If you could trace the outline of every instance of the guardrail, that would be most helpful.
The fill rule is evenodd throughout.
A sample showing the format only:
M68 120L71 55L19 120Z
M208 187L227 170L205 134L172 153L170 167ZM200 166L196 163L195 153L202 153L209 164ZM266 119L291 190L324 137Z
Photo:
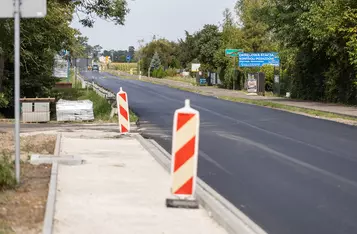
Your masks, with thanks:
M106 89L100 86L93 81L91 82L87 81L82 77L78 74L77 75L77 80L79 80L81 82L82 86L82 88L91 88L100 96L106 99L111 106L112 110L111 111L110 118L113 118L116 113L117 115L117 109L116 94L113 93L113 92Z
M112 92L102 87L95 83L93 82L95 81L90 82L85 80L84 78L79 75L77 75L77 79L81 82L82 86L82 88L91 88L100 96L108 100L115 100L115 94Z

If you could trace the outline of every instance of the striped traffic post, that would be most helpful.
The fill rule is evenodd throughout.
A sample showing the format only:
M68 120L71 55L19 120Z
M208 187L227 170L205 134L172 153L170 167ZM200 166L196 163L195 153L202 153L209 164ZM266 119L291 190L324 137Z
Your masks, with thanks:
M190 107L190 101L187 99L183 108L176 110L174 116L173 133L172 150L171 173L171 193L174 199L167 199L166 202L167 207L198 208L198 204L195 198L195 192L197 173L198 156L199 136L199 128L200 120L198 111Z
M122 87L120 87L120 89L118 93L117 94L117 105L118 113L119 127L120 133L129 133L130 131L130 122L129 113L128 98L127 93L123 91Z

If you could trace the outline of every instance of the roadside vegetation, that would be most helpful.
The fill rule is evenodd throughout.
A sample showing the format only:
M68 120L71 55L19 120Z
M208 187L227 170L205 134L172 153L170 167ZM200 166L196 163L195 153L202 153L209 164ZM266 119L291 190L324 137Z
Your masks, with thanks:
M42 228L42 223L44 216L44 212L48 191L48 186L50 178L51 165L31 165L28 161L32 154L53 155L56 141L56 135L39 134L33 135L21 136L20 141L21 172L22 184L17 184L15 179L14 160L14 140L13 131L8 132L0 132L0 139L0 170L0 233L40 233Z
M123 25L128 11L127 3L125 0L115 1L107 1L95 0L91 1L83 0L74 1L70 0L47 0L47 16L43 19L32 19L21 21L21 31L26 35L21 38L21 96L30 98L33 97L48 97L47 95L59 80L53 76L54 56L64 50L70 51L70 56L73 58L83 57L92 54L94 58L97 58L101 49L100 45L92 46L88 46L88 38L82 36L78 30L71 28L72 20L81 22L84 27L93 27L96 18L101 18L115 23L119 25ZM13 38L13 19L0 19L0 61L0 113L12 113L14 104L13 101L14 79L13 64L14 51Z
M290 91L292 99L309 100L357 105L357 1L345 0L334 1L330 0L313 1L309 0L296 1L242 0L237 0L234 12L227 9L223 13L223 18L219 25L207 25L193 33L186 32L185 37L177 41L172 41L154 36L151 40L142 45L136 53L136 61L140 61L139 65L143 75L159 78L168 77L175 77L178 71L191 71L191 63L200 63L203 76L207 77L210 72L218 73L223 88L240 90L244 89L247 73L258 72L264 72L266 76L266 83L265 88L267 92L275 91L274 95L284 95ZM237 60L225 56L225 49L241 49L245 52L278 52L281 61L280 68L275 70L273 66L264 66L260 68L239 68ZM280 93L274 88L274 73L280 75ZM195 73L190 73L193 78Z
M89 100L93 102L93 111L94 117L96 122L117 122L117 117L110 118L110 114L112 109L110 104L107 99L104 98L99 95L91 88L82 88L82 84L79 80L75 80L75 76L73 70L71 70L71 76L70 80L72 83L72 88L66 89L53 89L51 92L51 96L55 97L57 101L60 99L76 101L77 100ZM130 109L130 121L135 122L139 119Z

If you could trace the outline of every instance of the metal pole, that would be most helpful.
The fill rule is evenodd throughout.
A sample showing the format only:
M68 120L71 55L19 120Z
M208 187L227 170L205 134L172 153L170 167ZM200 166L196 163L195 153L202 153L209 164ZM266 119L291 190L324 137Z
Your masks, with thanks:
M14 21L14 35L15 57L15 163L16 179L17 183L20 183L20 0L15 0Z
M70 82L70 53L68 50L67 68L67 82Z

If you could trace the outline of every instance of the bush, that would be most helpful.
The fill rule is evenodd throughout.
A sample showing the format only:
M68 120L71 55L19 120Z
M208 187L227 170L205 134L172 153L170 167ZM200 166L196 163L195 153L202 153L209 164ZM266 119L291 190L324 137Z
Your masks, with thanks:
M166 70L166 75L169 77L175 77L177 74L176 69L172 68L170 68Z
M154 69L151 75L153 77L157 77L158 70L156 69Z
M4 93L0 93L0 108L4 108L8 106L9 102L5 96L5 95Z
M162 78L166 77L166 72L162 69L164 68L160 67L157 72L157 78Z
M265 74L265 90L268 91L273 91L274 81L274 66L266 65L264 66L262 66L260 70L262 72Z
M14 174L14 170L13 165L10 159L11 157L7 154L3 152L1 156L0 154L0 190L8 189L9 188L13 188L16 184L16 180Z
M60 99L71 100L78 100L78 98L82 96L84 92L82 89L72 88L70 89L54 89L49 92L48 96L50 96L56 98L56 101Z

